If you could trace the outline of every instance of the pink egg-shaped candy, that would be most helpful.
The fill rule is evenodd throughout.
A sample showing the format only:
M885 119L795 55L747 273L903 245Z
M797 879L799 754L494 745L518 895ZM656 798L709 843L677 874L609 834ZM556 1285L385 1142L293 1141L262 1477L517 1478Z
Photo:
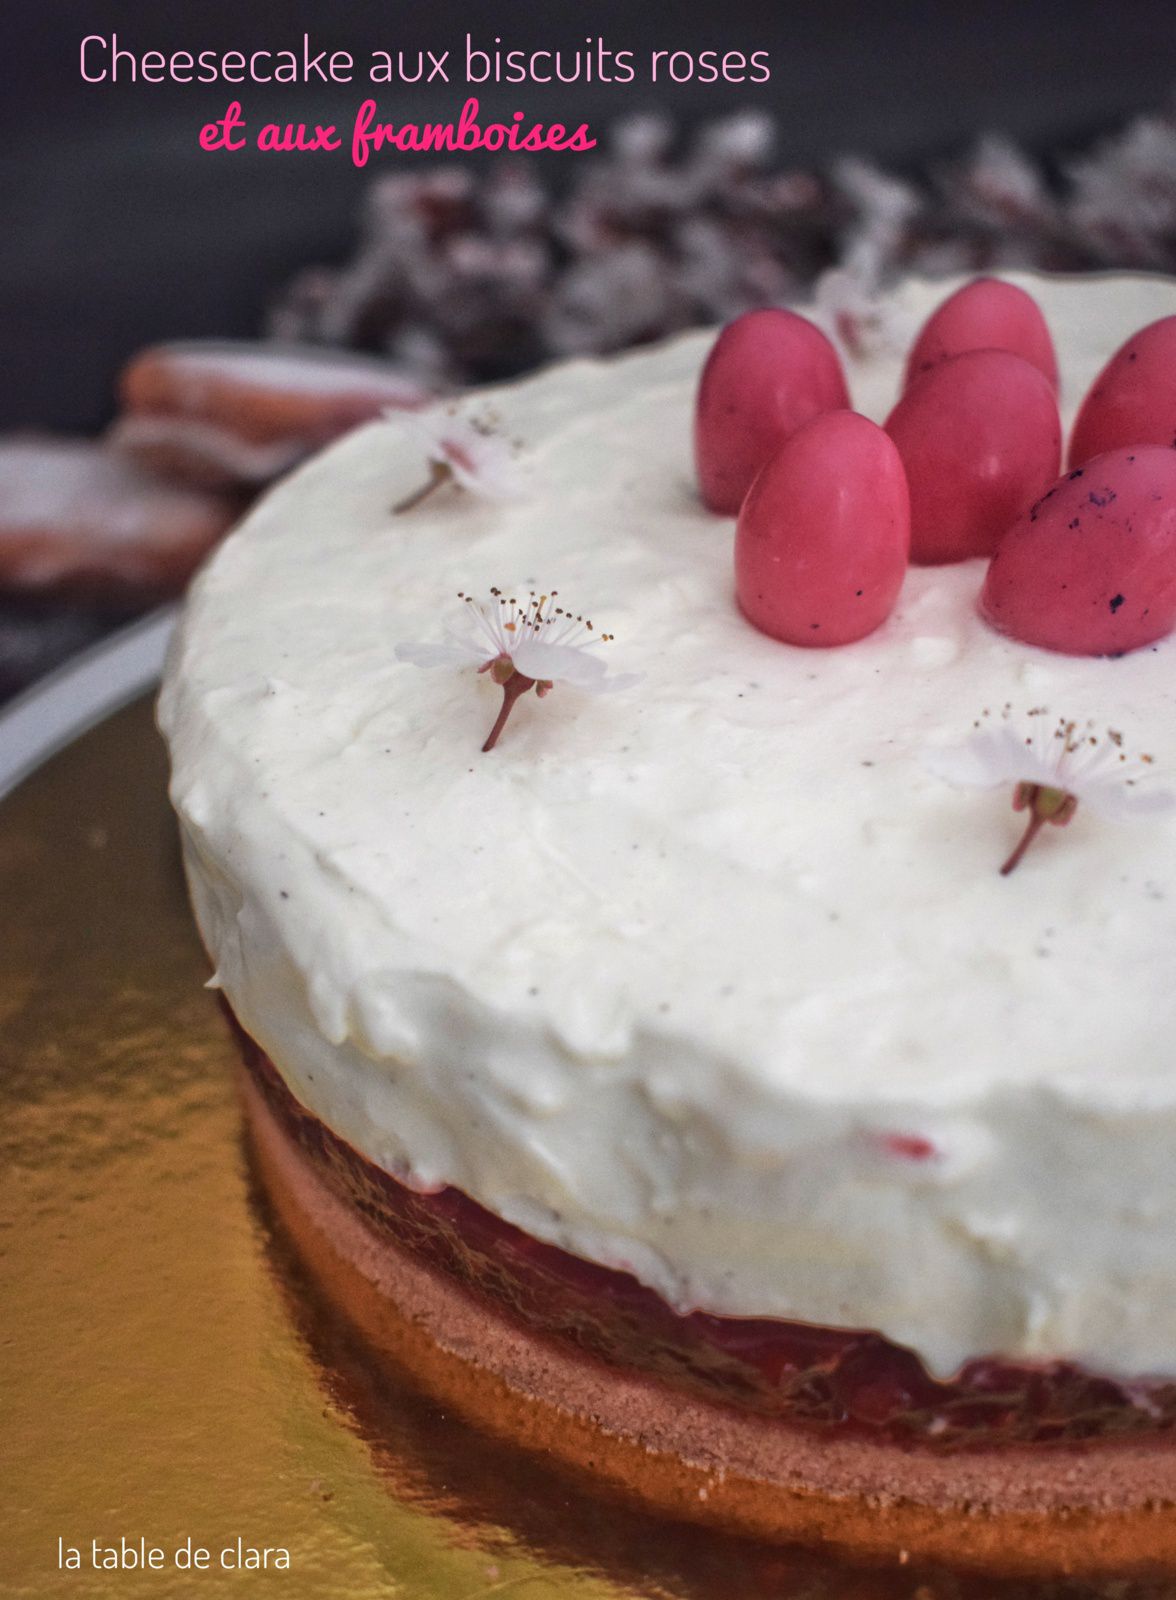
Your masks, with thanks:
M848 391L838 355L828 338L806 318L781 308L748 312L725 327L717 339L704 366L697 395L694 429L695 460L701 497L710 510L724 515L736 515L755 476L782 443L815 415L850 405Z
M901 456L909 484L911 504L911 560L921 564L947 563L992 553L1007 528L1057 477L1061 458L1061 425L1055 392L1041 372L1020 357L1001 350L979 350L952 357L924 374L903 395L885 425Z
M1007 531L989 567L981 598L981 612L996 629L1026 643L1071 654L1117 655L1154 642L1176 627L1176 449L1147 445L1109 452L1066 474Z
M740 511L735 538L736 590L741 610L756 627L775 638L801 646L836 646L858 640L876 629L892 611L908 564L910 520L907 486L899 454L887 434L868 419L845 409L815 417L781 446L753 483Z
M1033 297L1017 286L998 279L983 277L971 281L946 299L926 321L908 357L905 380L906 386L945 360L975 349L1000 349L1016 354L1041 371L1055 390L1059 382L1055 349L1043 314Z
M1106 451L1139 444L1176 445L1176 314L1147 325L1131 337L1110 360L1094 382L1080 408L1071 437L1069 457L1071 466L1079 466Z

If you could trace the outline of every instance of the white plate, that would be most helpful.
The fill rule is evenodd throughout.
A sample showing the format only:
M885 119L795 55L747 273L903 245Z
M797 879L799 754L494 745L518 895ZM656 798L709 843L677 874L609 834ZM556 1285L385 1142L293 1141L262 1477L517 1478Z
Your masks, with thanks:
M0 800L44 761L91 727L157 684L176 615L176 607L165 607L150 614L88 650L17 697L0 714Z

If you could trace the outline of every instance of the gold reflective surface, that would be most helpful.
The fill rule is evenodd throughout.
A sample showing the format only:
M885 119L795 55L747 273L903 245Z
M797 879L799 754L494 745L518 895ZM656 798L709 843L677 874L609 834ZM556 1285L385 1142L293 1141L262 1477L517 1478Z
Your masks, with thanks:
M0 1595L243 1594L455 1600L677 1596L692 1600L1022 1600L1093 1595L1176 1599L1176 1585L997 1584L904 1568L853 1572L818 1554L770 1549L668 1525L595 1499L584 1486L478 1435L371 1361L349 1330L307 1291L252 1185L233 1084L234 1050L218 1008L201 987L207 970L187 909L165 789L164 756L145 702L117 715L50 762L0 808ZM90 1542L113 1546L122 1538L164 1551L161 1571L94 1569ZM289 1551L289 1570L222 1568L239 1537L247 1548ZM173 1552L188 1539L211 1552L206 1571L176 1570ZM81 1570L59 1570L59 1541L80 1551Z

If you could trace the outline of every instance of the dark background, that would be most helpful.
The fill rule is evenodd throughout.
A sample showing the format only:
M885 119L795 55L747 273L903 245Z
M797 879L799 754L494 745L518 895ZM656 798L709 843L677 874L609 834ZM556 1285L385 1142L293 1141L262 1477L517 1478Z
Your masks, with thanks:
M112 381L125 357L146 341L188 335L255 333L268 300L297 267L346 254L364 181L343 156L206 155L197 149L196 132L237 94L253 120L348 121L367 85L336 90L87 85L79 79L78 45L86 33L117 34L134 51L298 46L305 30L322 46L347 49L449 47L460 57L466 30L520 47L567 46L599 34L614 48L769 49L774 76L763 88L685 86L660 94L640 85L483 92L484 106L570 121L586 116L600 135L613 117L654 103L690 121L752 105L774 111L781 120L780 162L815 163L849 150L902 166L959 148L984 129L1002 128L1036 152L1059 155L1168 98L1176 73L1176 7L1153 0L1003 0L993 5L815 0L803 5L676 0L624 4L504 0L492 8L467 0L434 0L426 5L212 0L165 6L143 0L10 0L0 30L4 132L0 153L0 427L96 428L110 417ZM396 120L461 107L462 84L420 91L376 90L381 109Z

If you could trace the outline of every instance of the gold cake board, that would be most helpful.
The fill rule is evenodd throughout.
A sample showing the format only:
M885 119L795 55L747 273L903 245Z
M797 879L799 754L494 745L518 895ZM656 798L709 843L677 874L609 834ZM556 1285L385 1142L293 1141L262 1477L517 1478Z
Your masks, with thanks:
M236 1052L217 1007L201 987L207 970L188 912L165 788L165 761L146 700L100 723L38 770L0 806L0 1342L0 1596L269 1595L456 1600L525 1596L527 1600L618 1600L624 1596L739 1600L1176 1600L1176 1583L995 1582L903 1567L852 1571L821 1552L779 1550L662 1522L598 1498L544 1464L485 1439L373 1363L355 1336L311 1292L270 1224L251 1177L235 1090ZM162 1551L156 1570L95 1568L92 1550L120 1545ZM175 1565L187 1542L210 1553L200 1571ZM269 1548L267 1569L237 1564ZM73 1548L79 1570L58 1564Z

